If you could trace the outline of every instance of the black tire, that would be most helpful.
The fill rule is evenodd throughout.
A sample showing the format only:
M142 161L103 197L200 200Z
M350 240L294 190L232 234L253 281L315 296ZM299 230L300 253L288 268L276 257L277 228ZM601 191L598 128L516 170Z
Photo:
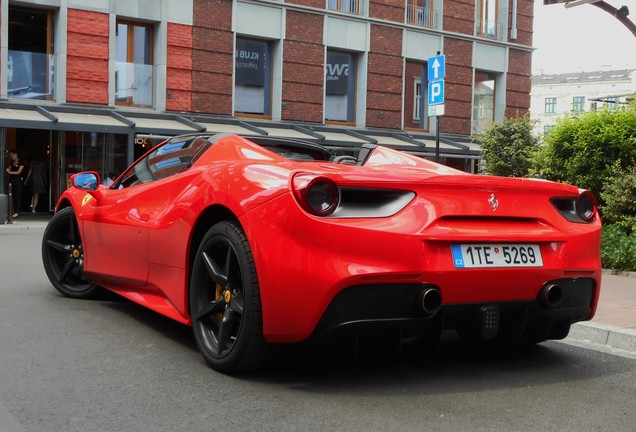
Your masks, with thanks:
M243 230L234 222L227 221L218 223L208 230L203 239L194 259L190 283L190 311L195 339L198 347L208 365L217 371L228 373L252 370L261 366L271 347L265 340L263 334L260 292L256 270L251 250Z
M84 260L83 247L75 215L72 206L59 210L51 219L44 232L42 244L42 256L44 268L49 279L55 288L65 296L73 298L89 298L94 296L100 289L96 284L86 277L83 271L83 264Z

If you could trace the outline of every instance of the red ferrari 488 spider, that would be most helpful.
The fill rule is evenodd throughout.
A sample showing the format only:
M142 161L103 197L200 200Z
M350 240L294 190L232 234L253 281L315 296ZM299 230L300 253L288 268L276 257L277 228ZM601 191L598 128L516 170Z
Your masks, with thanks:
M328 149L313 143L219 134L198 134L174 137L148 152L107 187L96 172L74 174L71 187L63 193L43 236L42 253L45 270L55 288L68 297L87 298L103 287L193 328L196 342L206 362L217 371L232 372L259 367L280 345L307 341L386 339L400 344L431 344L444 332L453 331L464 340L530 343L566 337L572 323L593 318L599 296L601 273L599 249L601 226L593 194L575 187L536 179L506 178L468 174L406 153L365 143L356 157L333 157Z

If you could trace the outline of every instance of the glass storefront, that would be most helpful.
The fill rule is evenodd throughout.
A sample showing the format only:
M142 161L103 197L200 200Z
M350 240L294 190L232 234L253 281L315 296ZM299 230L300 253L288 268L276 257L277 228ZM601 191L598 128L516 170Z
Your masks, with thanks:
M75 173L88 170L98 172L104 184L119 175L129 165L128 156L128 134L112 134L93 132L57 131L30 129L7 128L4 148L8 150L16 150L25 166L25 174L34 166L44 166L43 179L45 192L39 194L39 200L36 208L36 212L48 212L52 211L61 193L68 187L70 176ZM32 211L30 207L32 195L35 191L35 184L27 182L23 189L21 212Z

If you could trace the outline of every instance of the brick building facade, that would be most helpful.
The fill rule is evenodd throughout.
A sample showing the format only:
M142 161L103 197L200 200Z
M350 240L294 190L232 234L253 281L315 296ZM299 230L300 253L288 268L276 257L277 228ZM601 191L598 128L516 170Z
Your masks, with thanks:
M426 60L440 53L446 57L444 116L439 118L442 162L474 172L480 149L471 140L493 122L508 116L524 115L529 111L532 41L532 0L94 0L88 3L77 0L0 1L2 48L0 52L0 145L4 149L21 147L26 156L46 150L52 171L51 202L63 187L66 175L87 166L85 146L99 149L102 173L121 170L158 137L203 130L260 133L312 140L337 148L354 150L365 142L379 142L429 157L438 122L430 113ZM14 22L30 29L26 34Z

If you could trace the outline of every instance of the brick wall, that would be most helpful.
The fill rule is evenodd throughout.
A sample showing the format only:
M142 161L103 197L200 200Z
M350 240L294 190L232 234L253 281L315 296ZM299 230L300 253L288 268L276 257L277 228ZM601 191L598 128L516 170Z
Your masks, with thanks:
M513 42L530 46L532 45L533 25L533 0L518 0L517 29L517 39Z
M404 0L369 0L369 15L371 18L375 18L403 23L405 18L405 4Z
M166 88L167 92L166 109L174 111L192 111L192 93L193 39L193 32L191 26L168 23L168 29L167 52L167 69Z
M403 60L401 56L402 38L402 33L401 29L376 25L371 25L371 47L368 57L368 82L366 116L368 127L401 128L403 65Z
M444 53L446 57L445 102L445 114L440 121L440 130L443 132L449 132L459 134L470 134L471 130L470 124L473 88L472 49L472 42L464 40L455 39L446 37L444 47Z
M233 84L232 78L233 56L233 35L231 31L232 0L194 0L194 7L193 46L192 69L192 111L228 115L232 114L232 103L231 99Z
M531 52L514 49L510 49L509 54L509 70L507 75L506 90L506 108L505 117L516 117L525 115L529 112L530 104L531 78Z
M454 32L472 35L474 34L475 18L475 0L445 0L443 13L444 17L444 30Z
M108 105L108 93L109 19L108 14L99 13L68 8L67 80L66 84L67 90L66 100L70 102Z
M321 123L323 119L324 81L324 47L322 43L323 27L324 20L322 16L292 11L288 11L286 15L286 38L284 42L283 61L282 120L313 122Z
M316 8L325 8L326 4L326 0L286 0L285 3L295 4L313 7Z

